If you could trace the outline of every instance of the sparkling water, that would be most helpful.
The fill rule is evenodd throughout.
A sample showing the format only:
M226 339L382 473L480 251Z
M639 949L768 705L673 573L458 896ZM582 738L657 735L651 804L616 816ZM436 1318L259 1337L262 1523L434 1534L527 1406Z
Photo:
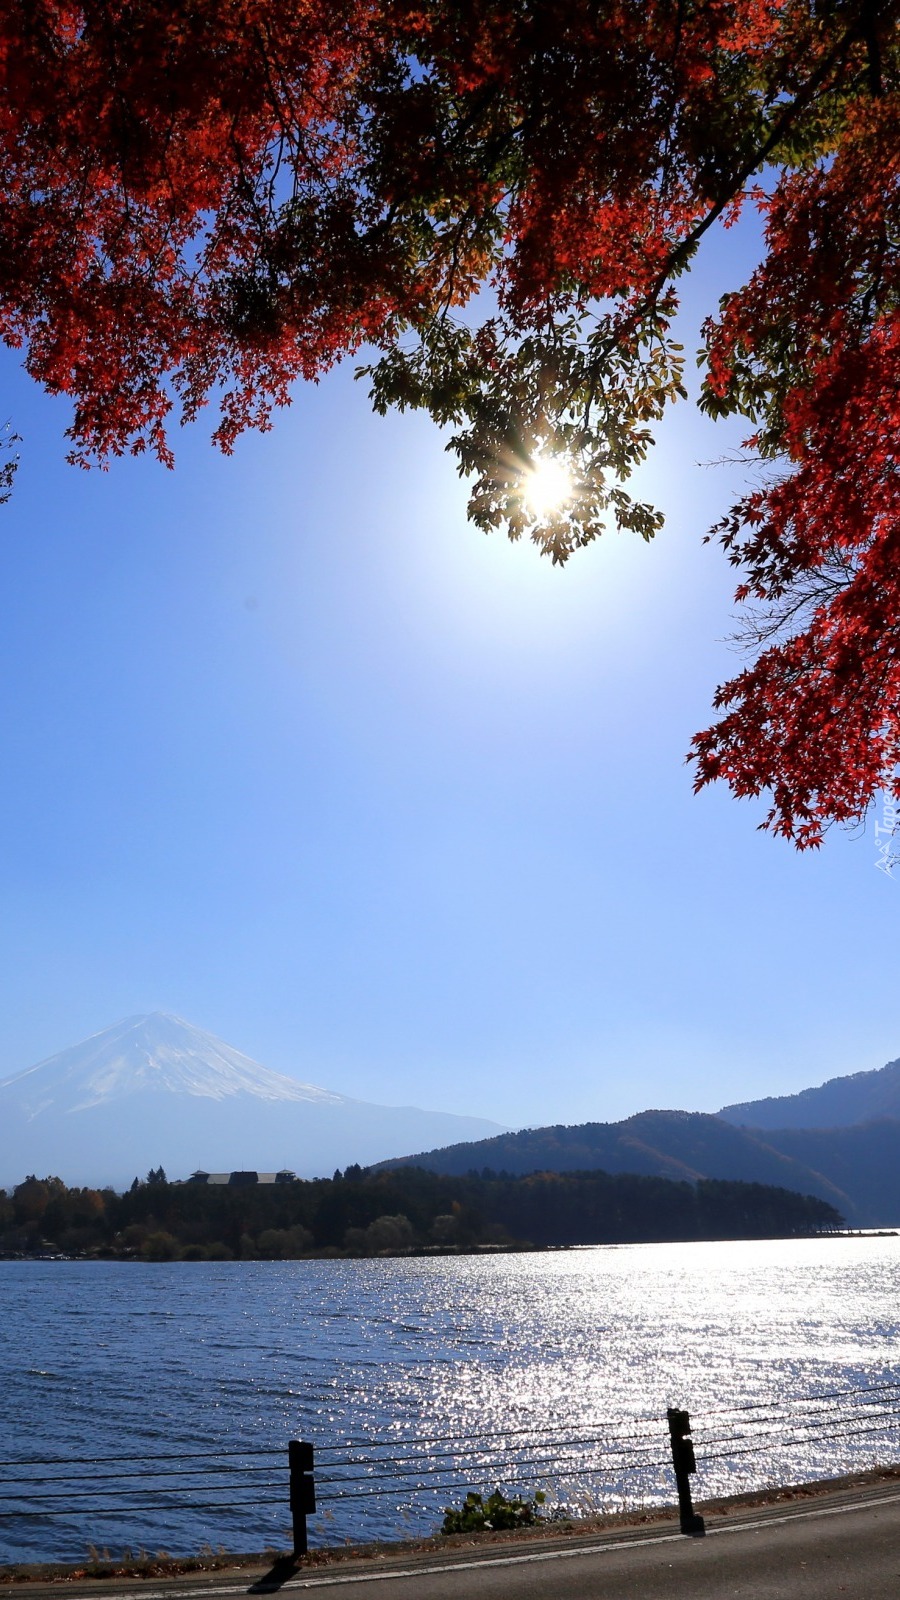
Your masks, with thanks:
M444 1504L461 1501L467 1489L545 1490L549 1502L576 1512L672 1501L665 1412L670 1403L690 1409L697 1436L696 1497L819 1477L900 1458L900 1272L900 1238L839 1236L807 1240L602 1247L535 1254L359 1261L184 1263L0 1262L0 1406L3 1462L87 1463L73 1487L84 1497L48 1502L52 1516L9 1516L33 1506L36 1480L71 1468L4 1465L0 1504L0 1561L79 1559L88 1547L194 1553L205 1543L235 1551L289 1547L285 1443L301 1437L316 1445L320 1511L310 1522L310 1543L432 1532ZM247 1451L240 1493L204 1492L203 1473L149 1483L148 1458ZM860 1387L870 1390L861 1421L849 1401L804 1399ZM133 1472L123 1515L105 1473Z

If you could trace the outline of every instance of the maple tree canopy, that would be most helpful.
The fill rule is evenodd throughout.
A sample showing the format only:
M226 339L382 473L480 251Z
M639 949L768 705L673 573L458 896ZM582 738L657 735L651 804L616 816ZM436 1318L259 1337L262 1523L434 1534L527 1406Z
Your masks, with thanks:
M706 323L704 409L747 416L763 476L718 529L750 605L758 659L715 696L721 719L693 742L698 786L723 777L738 795L771 794L768 825L803 845L817 844L828 821L858 819L900 759L900 374L900 98L897 0L234 0L6 0L0 19L2 189L0 331L44 388L73 398L73 459L88 462L148 447L170 463L167 423L216 405L216 439L227 451L245 426L267 427L298 377L312 379L364 346L374 406L421 407L449 427L477 525L531 535L558 562L610 525L652 537L661 516L627 492L628 473L646 455L652 425L682 388L682 353L671 332L679 282L708 227L754 204L764 214L764 260ZM564 452L576 492L539 522L521 488L531 464Z

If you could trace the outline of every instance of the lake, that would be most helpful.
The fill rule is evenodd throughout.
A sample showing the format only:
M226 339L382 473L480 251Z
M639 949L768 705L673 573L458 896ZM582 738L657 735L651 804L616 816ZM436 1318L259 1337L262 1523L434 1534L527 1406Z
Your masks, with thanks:
M205 1542L235 1551L288 1544L283 1452L290 1437L316 1445L323 1509L310 1523L311 1543L432 1530L448 1500L502 1483L546 1487L550 1500L575 1509L658 1503L672 1499L665 1412L671 1403L690 1409L697 1435L697 1498L900 1459L900 1238L863 1236L784 1241L602 1247L548 1253L451 1258L228 1263L0 1262L0 1394L3 1420L0 1561L81 1558L88 1546L194 1552ZM212 1497L185 1476L156 1486L157 1510L144 1488L147 1458L245 1451L252 1492ZM33 1507L35 1484L84 1461L80 1504L63 1493L40 1518L11 1515ZM103 1460L132 1460L131 1510L122 1516L100 1488L120 1468ZM449 1489L418 1480L424 1465L441 1465ZM865 1387L864 1411L842 1391ZM404 1478L390 1462L413 1456ZM279 1450L274 1464L251 1451Z

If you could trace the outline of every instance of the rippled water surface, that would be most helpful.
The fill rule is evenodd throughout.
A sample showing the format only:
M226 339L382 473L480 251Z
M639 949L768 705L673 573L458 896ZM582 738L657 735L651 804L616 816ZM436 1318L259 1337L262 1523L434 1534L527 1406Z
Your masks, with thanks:
M832 1475L880 1459L900 1459L895 1392L872 1387L900 1381L900 1238L843 1237L822 1240L609 1247L544 1254L432 1259L274 1263L0 1263L0 1387L4 1461L84 1462L84 1511L70 1499L53 1516L23 1517L28 1497L0 1502L0 1560L81 1557L87 1545L194 1551L205 1541L237 1550L285 1545L289 1526L280 1456L277 1472L261 1457L252 1503L195 1510L203 1496L181 1479L164 1512L147 1510L139 1494L147 1457L282 1447L293 1437L315 1442L320 1466L322 1509L309 1528L314 1542L430 1528L448 1494L419 1486L420 1463L394 1482L386 1459L410 1453L412 1438L445 1440L420 1447L424 1466L439 1465L461 1489L539 1483L568 1506L660 1501L672 1497L666 1458L666 1405L688 1406L698 1427L698 1496L771 1482ZM136 1488L126 1517L97 1499L107 1458L133 1458ZM869 1387L872 1425L840 1428L841 1398L813 1406L798 1397ZM795 1443L762 1460L744 1426L769 1408L778 1415L772 1434ZM335 1446L366 1459L341 1469ZM359 1438L381 1442L372 1453L345 1444ZM62 1470L30 1467L25 1478Z

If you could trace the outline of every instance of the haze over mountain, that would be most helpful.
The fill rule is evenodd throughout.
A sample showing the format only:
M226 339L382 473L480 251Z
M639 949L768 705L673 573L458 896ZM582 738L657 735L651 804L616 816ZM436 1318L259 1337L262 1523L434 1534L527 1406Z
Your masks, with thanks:
M834 1078L817 1087L809 1088L792 1095L771 1097L728 1105L722 1108L718 1115L732 1123L762 1129L817 1129L845 1127L887 1117L900 1119L900 1060L895 1060L882 1068Z
M68 1184L123 1186L161 1164L170 1178L186 1176L199 1166L211 1171L292 1169L300 1176L323 1176L351 1163L372 1164L395 1150L489 1135L499 1126L482 1118L365 1103L269 1070L212 1035L176 1017L160 1012L128 1019L0 1083L0 1186L10 1187L31 1172L59 1175Z

